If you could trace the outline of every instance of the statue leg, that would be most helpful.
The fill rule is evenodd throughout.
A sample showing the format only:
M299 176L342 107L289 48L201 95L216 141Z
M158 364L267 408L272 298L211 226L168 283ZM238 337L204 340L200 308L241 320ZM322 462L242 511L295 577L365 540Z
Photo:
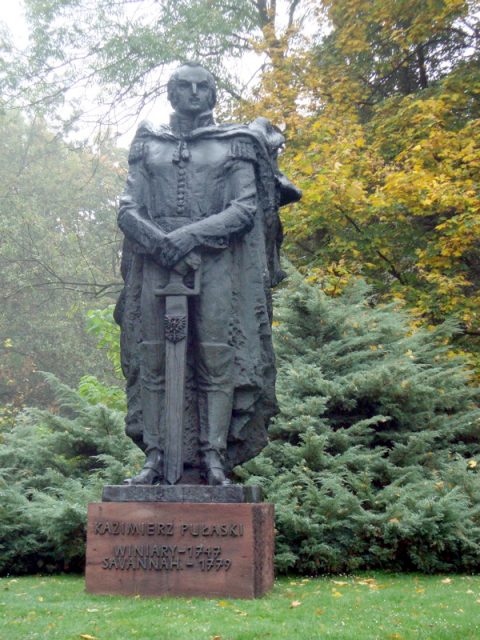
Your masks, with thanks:
M126 481L130 484L157 484L163 480L163 437L164 429L163 425L165 402L165 357L164 324L165 307L164 300L154 294L154 289L165 284L165 275L159 267L150 261L146 260L141 298L141 328L142 342L137 346L140 350L140 379L143 433L143 446L146 456L144 467L138 475Z
M202 289L199 299L195 300L195 327L198 340L195 351L197 387L200 427L200 444L203 457L208 484L227 484L231 482L226 478L224 464L227 440L232 414L234 387L233 383L234 369L234 350L228 343L232 304L230 254L225 252L207 258L202 265Z
M225 475L224 465L227 437L231 419L233 402L233 348L225 344L215 344L202 342L198 345L197 356L197 386L200 426L200 443L203 454L208 484L224 484L228 482Z

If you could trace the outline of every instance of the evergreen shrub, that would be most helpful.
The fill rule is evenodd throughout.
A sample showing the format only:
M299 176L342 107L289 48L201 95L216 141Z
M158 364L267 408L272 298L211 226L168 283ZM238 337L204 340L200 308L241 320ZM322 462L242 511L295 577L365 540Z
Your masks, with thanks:
M291 274L290 284L277 295L275 328L280 412L272 424L268 446L259 456L236 471L249 484L262 484L268 500L276 504L277 548L277 569L309 574L379 568L399 570L442 571L472 571L480 569L480 430L479 389L473 386L465 361L449 352L448 339L456 327L447 323L433 330L412 330L412 319L394 306L373 306L366 284L357 281L338 298L327 297L318 286L308 284L296 274Z
M124 393L116 387L107 387L91 376L82 377L78 390L72 390L50 374L44 374L57 397L57 404L49 410L25 409L12 424L2 426L0 454L0 574L83 570L84 564L87 504L100 499L103 485L121 483L140 463L137 450L124 434Z
M261 455L235 471L246 483L263 485L267 499L276 504L277 549L276 558L278 570L310 574L379 568L399 570L442 571L474 571L480 569L480 429L479 390L473 384L463 359L451 355L447 341L456 327L447 323L432 331L412 329L411 318L393 306L373 306L367 286L358 281L337 298L331 298L293 272L289 285L277 295L275 330L280 412L272 424L269 444ZM12 419L0 420L0 572L14 574L83 569L87 502L100 500L103 484L118 483L140 467L142 455L124 434L124 393L116 387L105 386L92 376L85 376L75 391L46 374L58 400L51 410L28 409Z

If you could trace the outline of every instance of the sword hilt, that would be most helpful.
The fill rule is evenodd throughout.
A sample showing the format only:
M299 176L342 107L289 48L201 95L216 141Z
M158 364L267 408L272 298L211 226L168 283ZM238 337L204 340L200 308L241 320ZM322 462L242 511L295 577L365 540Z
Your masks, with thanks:
M170 271L169 280L168 284L161 288L154 289L154 294L158 296L192 296L199 295L200 291L200 269L194 270L194 279L193 288L185 285L183 275L173 270Z

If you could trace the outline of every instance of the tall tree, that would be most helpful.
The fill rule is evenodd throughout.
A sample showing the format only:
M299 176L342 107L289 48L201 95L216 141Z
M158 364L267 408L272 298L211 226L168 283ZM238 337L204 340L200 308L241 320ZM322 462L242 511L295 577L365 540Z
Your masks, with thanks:
M333 84L338 84L348 78L350 92L349 99L356 101L359 108L366 108L394 95L411 95L422 89L426 89L468 58L474 56L479 44L478 19L476 15L476 1L454 0L431 0L427 2L420 0L323 0L322 6L332 25L332 32L321 42L318 52L319 62ZM357 87L355 93L351 93L353 86Z
M202 59L220 82L222 88L230 95L241 97L250 77L237 62L248 54L253 76L262 65L274 62L291 40L290 36L311 13L310 0L181 0L119 0L25 0L27 17L30 27L30 43L28 49L13 62L10 73L3 73L5 91L17 100L23 98L27 104L43 104L55 108L65 102L65 96L81 101L83 90L91 99L94 86L101 89L95 94L98 105L94 115L117 122L124 117L129 118L167 89L164 68L191 59ZM260 46L261 56L253 56Z
M116 109L120 102L138 107L163 90L159 74L166 64L192 57L203 57L232 95L241 93L233 62L254 51L265 63L247 100L237 101L236 115L246 119L263 114L284 127L290 142L281 160L305 191L301 206L284 216L290 256L333 290L340 288L352 276L359 275L374 283L380 295L403 299L423 322L434 325L451 313L462 323L465 348L473 348L480 335L478 275L479 93L479 0L377 0L325 0L321 2L246 0L230 5L214 0L144 2L27 0L33 37L20 89L36 78L34 99L63 95L64 88L100 80L105 103ZM231 104L223 110L232 115Z
M305 192L300 205L284 215L288 249L292 258L307 269L331 291L340 290L352 276L360 276L375 284L377 295L404 300L424 323L435 325L451 314L459 320L464 333L455 339L466 349L478 352L480 328L478 279L480 230L478 225L480 169L480 76L479 72L480 30L478 3L444 0L426 3L408 2L347 2L332 0L321 4L331 21L331 31L301 55L285 56L281 64L264 74L255 103L241 107L248 118L261 113L284 125L290 142L281 160Z
M37 380L31 375L38 369L54 372L73 383L94 364L102 365L91 339L84 335L84 316L87 308L113 301L120 277L118 273L119 247L115 224L115 199L121 187L122 177L115 161L116 152L112 149L100 156L81 146L68 144L50 132L40 117L30 122L19 115L0 115L0 181L2 185L0 207L0 402L31 400L37 389Z

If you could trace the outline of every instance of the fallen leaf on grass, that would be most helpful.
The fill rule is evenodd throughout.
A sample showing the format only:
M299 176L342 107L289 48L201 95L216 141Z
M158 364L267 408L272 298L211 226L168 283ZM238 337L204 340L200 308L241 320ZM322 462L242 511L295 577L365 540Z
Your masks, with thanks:
M222 640L221 637L221 636L216 635L212 637L212 640Z
M316 615L321 615L325 614L325 610L321 609L316 609L315 612Z
M96 608L88 608L86 611L90 613L98 612L100 610Z
M348 582L342 581L332 580L333 583L339 586L348 586L349 584Z
M332 593L333 597L338 598L342 597L343 595L342 593L337 590L332 590Z
M425 591L425 589L423 588L418 588L418 586L415 590L416 593L424 593Z
M376 589L380 588L374 578L365 578L367 579L357 580L356 583L360 585L367 586L372 589Z
M84 640L98 640L97 637L93 636L89 634L80 634L80 636L78 636Z
M290 608L294 608L300 606L302 604L301 601L295 600L296 601L292 601L290 605Z
M222 600L217 603L217 606L222 607L227 607L231 606L229 602L227 601Z
M375 579L372 578L370 579L359 580L355 583L359 585L368 586L371 590L375 591L383 589L387 588L386 587L386 585L381 585L377 583Z
M450 578L444 578L446 579L442 579L441 582L443 584L450 584L454 581Z
M403 640L403 637L398 633L394 633L387 636L387 637L392 640Z

